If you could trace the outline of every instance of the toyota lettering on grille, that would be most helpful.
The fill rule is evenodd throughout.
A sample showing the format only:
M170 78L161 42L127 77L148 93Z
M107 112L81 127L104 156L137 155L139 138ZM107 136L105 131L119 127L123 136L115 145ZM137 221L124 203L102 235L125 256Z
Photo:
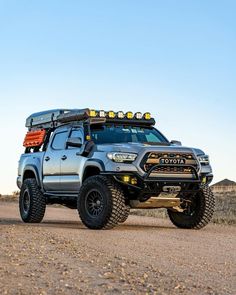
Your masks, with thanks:
M161 164L171 164L173 165L178 164L182 165L180 164L185 164L185 159L181 158L161 158L159 162Z

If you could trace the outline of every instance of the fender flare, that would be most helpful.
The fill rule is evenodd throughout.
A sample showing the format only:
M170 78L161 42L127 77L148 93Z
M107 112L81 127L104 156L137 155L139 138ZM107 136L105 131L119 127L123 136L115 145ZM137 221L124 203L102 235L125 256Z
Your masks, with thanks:
M84 167L84 171L87 167L92 166L94 166L100 169L100 171L105 171L105 166L102 160L98 159L88 159L86 162L85 166Z
M98 173L100 173L105 170L105 166L101 160L97 159L91 159L87 160L83 168L83 171L81 180L81 184L83 183L85 174L87 169L92 168L97 168L100 172Z
M39 175L37 167L34 165L26 165L24 168L22 182L24 179L25 173L28 171L30 171L34 173L35 177L36 180L39 187L41 188L41 184Z

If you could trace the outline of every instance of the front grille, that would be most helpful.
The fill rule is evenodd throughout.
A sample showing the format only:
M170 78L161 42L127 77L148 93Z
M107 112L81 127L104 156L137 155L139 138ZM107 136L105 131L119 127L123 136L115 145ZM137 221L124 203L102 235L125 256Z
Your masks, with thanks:
M169 166L165 167L161 166L163 167L157 167L152 170L152 173L164 173L168 174L171 173L180 174L178 173L188 174L192 172L192 171L191 167L175 167L177 166L171 167Z
M194 175L193 166L198 171L198 164L196 159L193 154L189 153L170 153L150 152L145 155L140 165L143 170L148 173L153 167L153 169L150 174L150 177L193 177ZM167 161L168 164L164 163Z

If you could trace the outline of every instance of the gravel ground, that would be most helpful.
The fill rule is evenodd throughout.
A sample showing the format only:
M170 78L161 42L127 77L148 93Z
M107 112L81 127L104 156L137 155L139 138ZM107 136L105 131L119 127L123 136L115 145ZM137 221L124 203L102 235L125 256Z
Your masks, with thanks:
M80 221L76 211L68 209L48 207L44 221L40 224L23 224L19 217L17 203L0 203L0 294L159 294L236 294L236 228L232 226L218 225L210 225L199 231L175 229L168 220L146 217L130 216L126 223L108 231L95 231L86 229Z

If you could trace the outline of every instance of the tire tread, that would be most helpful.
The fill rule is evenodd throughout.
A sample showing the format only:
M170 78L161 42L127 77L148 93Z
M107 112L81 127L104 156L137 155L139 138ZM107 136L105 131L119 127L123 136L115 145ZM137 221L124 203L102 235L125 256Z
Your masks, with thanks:
M22 217L23 221L29 223L40 223L42 220L44 216L46 208L46 201L45 197L40 190L37 183L36 179L32 178L27 178L24 182L20 197L21 199L21 194L23 194L26 187L28 188L30 196L30 203L31 201L29 212L27 217L25 218ZM21 205L21 200L20 203ZM20 210L21 212L21 207Z
M182 213L177 213L170 210L167 210L169 218L174 225L180 228L191 229L200 229L206 226L210 221L211 220L214 213L215 207L215 198L213 193L208 185L201 185L200 189L202 194L201 198L202 198L203 202L201 202L199 211L194 221L193 219L192 222L187 222L187 221L179 223L175 218L176 214L178 215L176 216L181 216L178 214L184 214Z

